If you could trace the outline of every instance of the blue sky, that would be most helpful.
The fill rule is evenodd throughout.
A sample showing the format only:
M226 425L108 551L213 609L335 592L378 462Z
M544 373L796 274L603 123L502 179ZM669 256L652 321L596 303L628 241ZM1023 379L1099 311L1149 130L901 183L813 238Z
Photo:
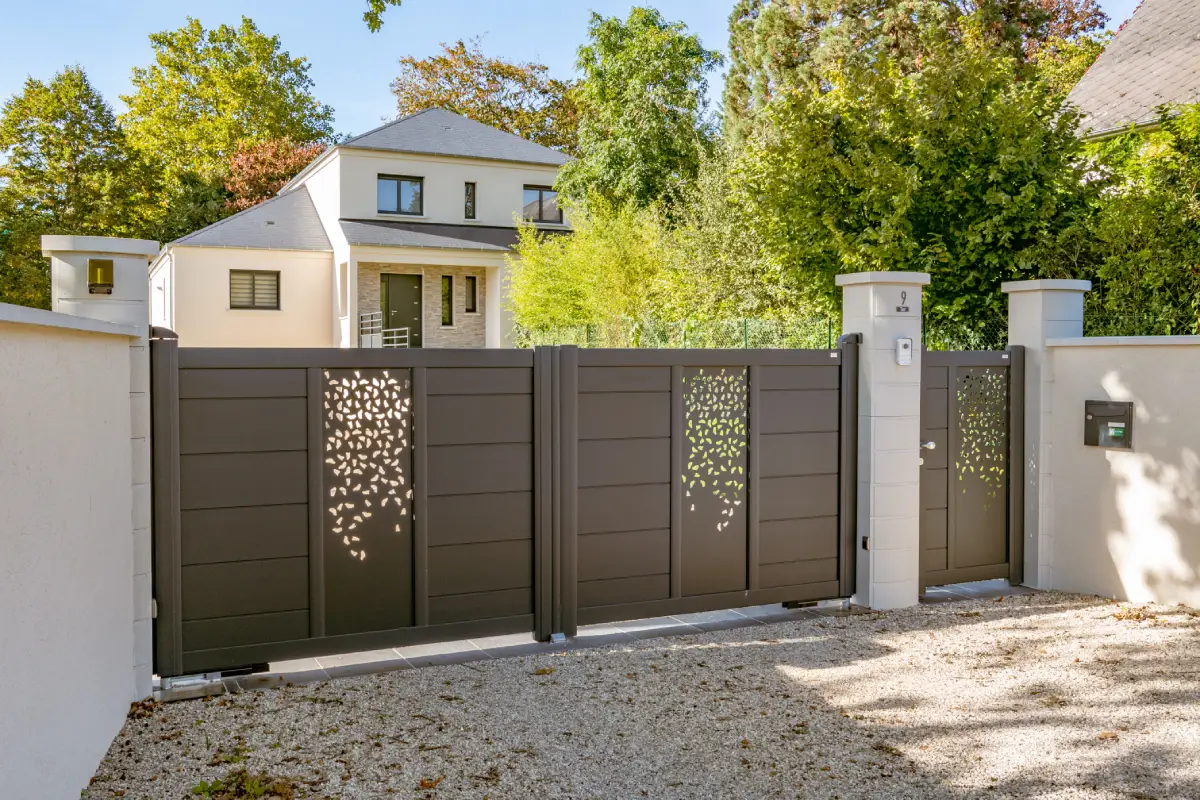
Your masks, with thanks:
M726 49L726 21L734 0L642 0L641 4L611 0L560 0L556 3L532 3L509 0L405 0L403 7L389 10L381 33L370 34L361 20L363 0L120 0L116 2L68 0L48 6L38 2L20 2L5 11L4 47L0 51L0 100L18 92L27 75L47 80L65 64L80 63L109 102L120 112L120 94L129 92L131 67L151 63L152 53L147 37L152 32L179 27L190 14L208 27L237 22L242 14L251 17L263 31L281 36L285 50L310 59L317 98L335 108L338 133L358 133L374 127L391 115L393 104L388 85L397 72L396 60L403 55L426 56L436 52L440 42L484 36L484 51L510 59L546 63L557 76L573 75L575 48L584 40L589 12L624 16L633 5L656 5L668 19L684 21L711 49ZM1115 28L1128 17L1139 0L1100 0ZM712 75L712 98L719 98L720 75Z

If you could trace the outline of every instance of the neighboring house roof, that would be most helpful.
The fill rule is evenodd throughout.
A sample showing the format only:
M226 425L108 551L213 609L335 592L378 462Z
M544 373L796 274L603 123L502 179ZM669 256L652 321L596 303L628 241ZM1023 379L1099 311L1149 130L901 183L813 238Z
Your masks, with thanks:
M340 143L344 147L423 154L475 158L557 166L567 163L568 157L560 152L443 109L426 110L400 119Z
M339 224L350 245L413 247L502 251L508 251L517 242L518 234L516 228L508 228L428 223L412 223L385 221L342 219Z
M332 247L317 213L307 187L303 186L290 192L277 196L172 242L176 246L223 247L262 249L331 251Z
M1082 111L1081 128L1093 135L1103 135L1134 125L1152 123L1158 119L1157 107L1167 103L1182 104L1200 101L1200 2L1196 0L1143 0L1130 19L1074 88L1067 99Z

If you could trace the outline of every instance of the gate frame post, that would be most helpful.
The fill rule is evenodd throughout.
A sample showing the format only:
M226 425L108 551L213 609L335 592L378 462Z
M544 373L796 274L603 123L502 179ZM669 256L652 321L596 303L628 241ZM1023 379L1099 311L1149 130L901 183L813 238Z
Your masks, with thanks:
M1054 586L1052 463L1050 457L1050 434L1055 423L1052 417L1053 366L1046 340L1054 338L1074 338L1083 336L1084 295L1092 288L1089 280L1032 280L1002 283L1001 291L1008 296L1009 347L1023 346L1026 387L1024 394L1023 456L1021 470L1016 474L1023 478L1023 584L1035 588L1048 589Z
M922 363L922 288L931 281L928 273L902 272L866 272L838 275L835 282L843 289L843 333L862 333L858 391L857 522L855 603L881 610L917 605L921 588L920 561L920 419ZM897 353L900 339L910 339L910 364L898 364Z
M151 386L153 505L153 592L156 608L154 623L154 668L160 675L179 675L182 671L181 541L179 388L179 344L177 335L169 329L154 326L150 336Z
M859 433L858 429L859 349L862 339L862 334L852 333L842 335L837 342L840 351L839 442L839 596L848 598L855 594L857 573L858 461Z

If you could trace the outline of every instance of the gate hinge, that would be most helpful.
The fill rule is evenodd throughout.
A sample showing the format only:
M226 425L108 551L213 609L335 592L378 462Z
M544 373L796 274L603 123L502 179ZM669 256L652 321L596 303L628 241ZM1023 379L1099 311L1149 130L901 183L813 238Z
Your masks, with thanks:
M158 609L157 602L156 598L151 598L151 618L156 620L158 613Z
M863 537L862 542L862 548L865 552L870 550L869 543L869 537Z

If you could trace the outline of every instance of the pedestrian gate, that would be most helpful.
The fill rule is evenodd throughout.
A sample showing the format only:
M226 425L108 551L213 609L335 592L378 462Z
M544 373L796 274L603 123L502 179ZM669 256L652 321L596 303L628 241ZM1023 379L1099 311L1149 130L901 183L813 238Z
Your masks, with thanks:
M544 639L586 623L767 603L848 597L853 591L857 345L851 336L836 350L581 350L567 346L532 350L326 349L180 349L173 333L155 328L153 346L155 667L163 677L244 666L290 658L526 631Z
M1000 578L1021 583L1023 566L1022 541L1023 482L1012 477L1021 474L1023 439L1024 348L1014 347L1007 351L925 351L923 357L921 416L923 442L921 484L921 568L923 584L927 586Z

